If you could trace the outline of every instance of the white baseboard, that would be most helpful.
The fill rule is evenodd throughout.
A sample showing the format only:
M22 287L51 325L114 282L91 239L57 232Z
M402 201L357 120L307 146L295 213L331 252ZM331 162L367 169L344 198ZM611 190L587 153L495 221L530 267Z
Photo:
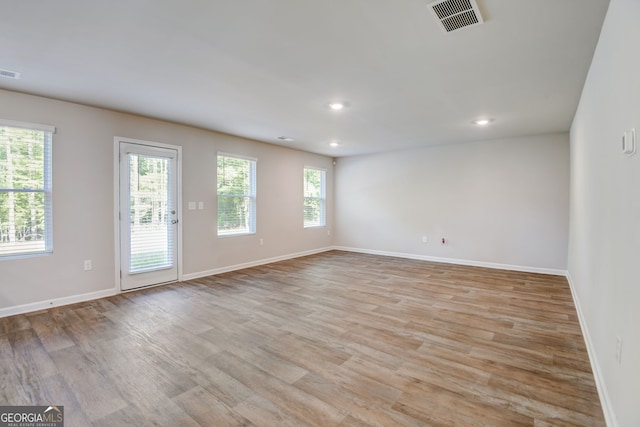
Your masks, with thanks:
M76 295L15 306L0 308L0 318L37 311L60 306L78 303L115 295L121 292L117 288L111 288L106 290ZM331 247L322 248L265 259L258 260L246 263L238 264L195 273L183 274L181 280L184 281L237 270L276 262L324 252L334 249Z
M568 271L533 267L526 267L514 265L435 257L413 254L373 250L349 247L333 246L248 262L195 273L184 274L181 280L189 280L272 263L320 253L332 250L337 250L428 261L436 262L490 268L535 273L565 276L568 281L578 316L579 322L586 345L591 366L607 426L612 427L617 427L618 425L598 361L594 346L589 333L572 277ZM119 293L116 288L104 290L4 308L0 308L0 318L66 305L112 296Z
M598 392L605 419L606 425L610 427L617 427L618 425L611 403L611 401L603 377L592 340L591 339L572 277L568 271L562 270L520 266L504 264L480 262L465 260L433 257L413 254L391 252L348 247L336 246L332 249L378 255L445 263L500 269L525 272L555 275L565 276L567 278L576 310L578 315L580 327L586 344L591 367Z
M612 407L611 402L600 367L593 342L590 336L585 317L584 317L574 282L569 272L567 272L566 277L568 281L578 316L579 322L586 345L591 366L605 419L606 425L610 427L617 427L618 425L616 417Z
M116 289L114 288L105 290L70 296L21 305L4 308L0 308L0 318L21 314L27 313L50 308L83 302L106 297L112 296L118 293Z
M333 249L338 250L363 253L375 255L389 256L403 258L443 263L470 266L516 271L532 273L566 276L567 272L566 270L531 267L506 264L484 262L459 259L434 257L416 254L402 253L383 251L365 249L359 248L334 246Z
M195 279L208 276L215 275L238 270L272 263L292 259L315 254L333 250L333 247L327 247L323 248L317 249L264 259L228 266L218 268L194 273L183 274L182 279L183 281Z
M117 288L111 288L106 290L76 295L15 306L0 308L0 318L61 306L78 303L115 295L120 292ZM327 247L308 251L296 253L229 266L201 272L185 274L181 277L183 281L222 273L276 262L328 251L333 247Z

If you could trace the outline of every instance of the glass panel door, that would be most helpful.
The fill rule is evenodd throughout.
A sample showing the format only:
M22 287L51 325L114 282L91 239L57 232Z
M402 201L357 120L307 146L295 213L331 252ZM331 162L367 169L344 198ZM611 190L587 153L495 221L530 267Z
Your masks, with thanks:
M120 142L120 181L121 289L125 290L162 283L176 281L178 276L177 263L177 240L178 222L176 188L176 171L177 151L172 149Z

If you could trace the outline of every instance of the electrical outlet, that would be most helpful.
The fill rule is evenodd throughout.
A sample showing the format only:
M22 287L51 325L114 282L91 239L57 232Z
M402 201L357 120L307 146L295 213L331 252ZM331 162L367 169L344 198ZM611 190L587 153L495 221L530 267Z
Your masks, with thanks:
M259 245L262 246L264 245L264 241L261 237L259 240Z
M428 236L424 235L422 237L422 243L427 243L427 237Z
M616 359L619 364L621 364L622 356L622 338L618 336L616 339Z
M89 271L92 270L92 261L90 260L84 260L84 269L85 271Z

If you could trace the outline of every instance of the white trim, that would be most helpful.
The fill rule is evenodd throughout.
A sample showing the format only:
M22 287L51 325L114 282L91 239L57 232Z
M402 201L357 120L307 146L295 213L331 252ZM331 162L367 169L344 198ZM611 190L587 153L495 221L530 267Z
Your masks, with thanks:
M114 140L114 172L113 170L114 188L113 216L114 222L114 257L115 255L114 271L115 289L119 291L120 287L120 268L121 270L120 261L121 263L120 254L120 193L120 158L119 160L120 152L120 139L116 137Z
M50 125L32 123L19 121L14 121L10 120L0 119L0 126L5 126L26 129L33 130L37 130L47 132L54 134L56 133L56 129L54 126Z
M134 292L143 289L177 283L172 282L154 285L142 288L125 291L121 291L119 287L119 278L117 278L113 288L105 290L48 300L32 303L4 308L0 308L0 318L21 314L77 303L84 302L107 297L127 292ZM259 260L201 272L185 274L179 279L179 282L208 276L272 263L315 254L332 250L335 248L329 247L300 252L272 258Z
M114 212L113 216L114 220L114 254L115 260L114 273L115 287L118 293L122 292L120 272L121 268L120 251L120 221L119 217L120 207L120 142L125 143L143 145L148 147L152 147L176 150L177 154L176 163L177 210L178 214L178 229L177 278L178 282L183 280L183 226L182 203L182 146L143 140L124 137L114 136Z
M565 276L568 279L589 353L592 366L598 389L602 396L606 393L600 372L597 368L597 360L580 307L570 276L566 271L551 269L544 269L532 267L526 267L511 265L432 257L411 254L363 249L337 246L332 246L253 261L194 273L182 274L178 281L185 281L272 263L335 250L404 258L452 264L464 265L525 272ZM0 318L7 316L29 312L66 304L71 304L114 295L119 293L119 270L116 266L116 279L114 289L78 295L40 302L0 309ZM609 415L607 419L608 425L616 426L616 423L608 424L612 417L608 398L603 398L603 408L606 417L609 410Z
M4 126L26 130L35 130L42 133L42 188L32 185L26 188L15 188L13 185L6 188L0 188L0 192L5 193L23 194L28 193L31 195L38 194L43 194L43 209L44 220L43 238L44 248L40 249L36 247L25 247L21 248L9 245L11 252L0 255L0 261L5 260L17 259L35 256L45 256L53 254L53 192L52 179L53 157L53 134L56 128L52 126L23 122L19 122L0 119L0 126Z
M309 169L316 170L324 172L327 172L327 169L325 168L314 166L305 165L303 168L304 169Z
M8 307L0 309L0 318L21 314L57 307L82 302L103 298L115 295L119 292L114 288L105 290L58 298L15 306Z
M193 273L181 275L179 281L191 280L262 265L335 250L361 253L454 264L545 274L562 275L567 279L577 313L581 329L586 345L592 371L598 392L606 423L610 427L617 427L618 425L609 395L593 344L571 274L567 271L518 266L513 265L424 256L421 255L336 246L332 246L239 264ZM0 308L0 318L71 304L103 298L122 293L119 289L119 269L117 268L115 288L110 289L10 307ZM116 240L120 234L116 232ZM162 286L167 284L159 284L154 286ZM116 217L116 226L118 222Z
M415 254L391 252L385 251L371 250L359 248L336 246L332 249L376 255L388 256L411 259L435 262L462 265L488 268L523 272L554 275L566 276L567 272L566 270L543 268L494 263L476 261L459 259L435 257Z
M257 191L258 181L257 176L258 170L257 165L258 159L244 156L218 152L216 156L216 206L218 206L221 197L242 197L251 200L251 207L249 215L249 230L227 232L223 231L220 235L219 222L219 213L216 207L216 229L217 237L235 237L249 235L253 235L257 233L257 204L258 206ZM219 157L234 159L248 162L249 168L249 181L250 185L248 194L222 194L218 193L219 189L217 180L218 164Z
M239 154L236 154L228 152L223 152L219 151L216 153L216 157L218 156L229 157L238 159L243 160L253 161L257 163L258 162L258 158Z
M490 263L466 260L432 257L413 254L391 252L348 247L334 246L332 249L376 255L397 257L411 259L445 263L507 270L534 273L556 275L564 276L567 279L577 313L583 337L585 341L592 371L598 392L602 409L605 419L606 425L610 427L617 427L618 423L614 412L604 378L599 364L594 345L591 339L587 325L573 280L569 272L562 270L519 266L506 264Z
M589 333L586 321L580 303L578 296L571 274L567 272L566 276L572 295L578 316L580 326L586 345L591 367L598 392L605 420L607 426L612 427L617 427L618 423L611 402L602 371L601 371L594 345Z
M243 269L301 257L329 251L336 250L361 253L384 256L388 256L443 263L490 268L524 272L554 275L566 276L567 272L563 270L538 268L534 267L526 267L513 265L481 262L444 258L430 257L412 254L362 249L358 248L335 246L323 248L253 261L194 273L184 274L182 279L186 281L199 278Z
M181 146L158 142L131 138L115 136L114 139L114 143L119 146L119 142L122 142L147 146L152 148L157 147L168 149L178 150L179 154L181 154L182 147Z
M327 223L327 211L326 207L327 203L327 192L326 188L327 176L327 169L309 166L304 166L303 169L303 229L326 227ZM306 170L316 171L321 173L321 195L318 197L307 196L305 193L306 185ZM304 216L304 203L307 199L320 200L320 224L306 224Z
M229 272L277 262L287 260L334 250L332 246L318 249L300 252L281 256L253 261L245 263L228 266L194 273L185 274L183 278L185 281Z

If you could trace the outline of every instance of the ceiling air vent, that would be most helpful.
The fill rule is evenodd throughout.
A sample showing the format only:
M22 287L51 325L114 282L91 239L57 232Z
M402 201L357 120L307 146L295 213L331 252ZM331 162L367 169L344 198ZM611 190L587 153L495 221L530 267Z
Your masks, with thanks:
M451 32L466 27L482 24L483 20L477 4L475 0L438 0L428 5L440 23L442 29L446 32Z
M20 77L20 73L13 71L2 69L0 69L0 77L3 77L15 79L19 79Z

